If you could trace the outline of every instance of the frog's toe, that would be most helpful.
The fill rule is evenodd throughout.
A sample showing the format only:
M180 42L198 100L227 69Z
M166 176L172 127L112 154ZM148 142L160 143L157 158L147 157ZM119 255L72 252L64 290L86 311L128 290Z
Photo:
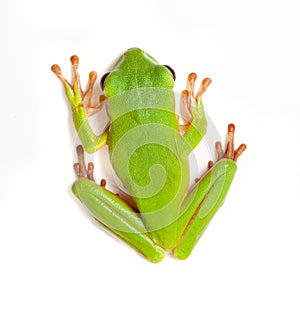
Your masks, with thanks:
M217 159L216 163L217 162L222 159L230 159L234 161L236 163L238 159L246 149L246 144L242 143L236 150L234 147L235 128L235 124L229 124L228 126L227 135L227 139L226 146L225 150L223 150L222 145L220 141L217 141L215 147L216 147ZM212 168L214 165L213 161L209 161L208 164L208 170Z
M94 182L95 182L94 175L94 166L93 162L89 162L87 166L86 167L84 155L84 150L82 145L78 145L76 149L77 154L78 158L78 162L74 164L74 170L78 178L86 178ZM101 181L101 185L104 184L104 187L106 183L105 179L104 181L105 182Z

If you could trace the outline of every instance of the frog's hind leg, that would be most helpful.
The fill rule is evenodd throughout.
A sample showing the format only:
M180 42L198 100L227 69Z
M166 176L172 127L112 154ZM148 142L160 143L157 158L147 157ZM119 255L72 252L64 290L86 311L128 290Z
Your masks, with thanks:
M116 195L105 188L106 182L103 178L98 186L94 180L93 173L94 165L90 162L87 167L85 166L83 146L77 146L78 162L73 165L78 179L72 186L72 191L76 196L87 208L95 219L102 225L137 251L146 257L150 261L155 263L161 261L164 256L164 251L155 244L148 234L137 212L130 206Z
M246 144L241 144L235 151L234 146L234 132L235 128L233 124L228 125L227 144L224 152L220 142L216 142L217 160L215 165L211 160L208 165L208 171L198 182L192 191L189 193L184 202L181 209L182 214L179 219L178 224L181 228L181 237L178 242L177 246L174 251L174 256L180 259L186 259L190 254L201 236L216 212L222 204L226 196L236 171L236 161L246 148Z
M82 145L78 145L76 149L78 160L78 162L74 164L74 170L78 178L86 178L94 182L95 182L94 175L93 177L94 171L94 166L93 162L89 162L87 167L86 165L84 155L84 150Z
M234 146L234 138L235 128L234 124L230 124L228 125L227 138L227 142L226 149L223 151L222 145L220 141L216 142L217 162L224 158L226 159L230 159L236 163L238 159L245 150L246 149L246 145L245 144L241 144L235 151ZM208 164L208 169L212 168L214 164L211 160Z

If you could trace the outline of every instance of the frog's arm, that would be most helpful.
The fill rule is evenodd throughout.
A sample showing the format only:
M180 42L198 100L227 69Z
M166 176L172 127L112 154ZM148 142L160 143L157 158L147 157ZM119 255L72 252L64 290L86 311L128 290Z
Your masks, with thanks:
M191 121L183 127L187 127L183 136L186 143L187 141L185 153L188 155L198 144L204 136L206 132L207 123L203 106L202 100L202 96L211 82L211 79L205 78L202 82L197 94L194 94L194 88L197 77L196 73L191 73L188 77L187 82L188 88L182 92L182 96L185 109L187 110L190 115Z
M98 136L94 133L88 122L88 116L98 107L92 106L92 93L95 82L97 78L96 72L90 72L89 77L89 81L87 89L84 93L81 88L80 79L78 72L79 58L76 56L72 56L70 59L72 64L73 80L73 86L68 82L63 75L59 66L54 64L51 69L58 77L63 83L67 98L71 106L73 114L73 121L76 129L83 145L85 149L88 153L92 153L96 151L102 147L106 144L107 136L107 130ZM100 101L101 103L101 96Z
M156 263L161 261L164 257L164 251L155 244L149 236L137 212L117 196L109 191L105 187L105 180L102 180L100 186L95 184L93 180L93 168L90 163L87 170L85 167L83 155L84 152L81 146L77 146L77 150L79 162L75 164L75 170L79 179L73 184L72 191L83 204L88 208L90 212L97 221L130 246L143 255L150 261Z
M223 154L222 148L219 142L216 145L218 153L218 160L214 166L212 162L209 163L209 170L186 198L181 208L181 215L178 221L178 228L182 230L180 239L174 251L174 256L180 259L186 259L190 254L209 223L218 209L222 204L226 196L236 171L236 162L238 158L246 148L246 144L242 144L235 152L233 144L234 136L234 125L230 124L228 127L228 140L225 154Z

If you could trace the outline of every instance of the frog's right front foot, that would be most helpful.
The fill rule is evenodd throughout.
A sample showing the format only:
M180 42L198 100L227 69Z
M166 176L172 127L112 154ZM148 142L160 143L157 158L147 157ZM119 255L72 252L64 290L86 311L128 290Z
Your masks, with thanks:
M84 107L88 116L94 112L94 111L100 107L100 106L93 105L92 100L94 84L95 84L97 77L97 73L94 71L90 72L89 76L89 80L87 88L84 92L81 87L80 77L78 72L79 60L79 56L73 55L70 59L72 65L73 83L69 83L63 74L60 68L57 64L52 65L51 69L62 82L68 99L72 109L73 110L79 107ZM101 94L100 99L100 105L103 100L103 96Z

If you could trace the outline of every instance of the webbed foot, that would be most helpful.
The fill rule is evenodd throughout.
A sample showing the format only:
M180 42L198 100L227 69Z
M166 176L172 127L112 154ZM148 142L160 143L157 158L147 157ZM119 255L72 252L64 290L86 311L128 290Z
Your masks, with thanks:
M217 155L217 159L215 163L222 159L230 159L234 161L236 163L238 159L246 149L246 144L242 143L237 149L234 149L235 124L229 124L228 126L227 135L227 139L226 146L225 150L223 150L222 145L220 141L216 142L216 146L215 144ZM208 165L208 169L212 168L214 166L214 162L209 160Z
M94 182L95 182L94 175L94 164L93 162L89 162L87 167L85 163L84 150L82 145L78 145L76 149L78 159L78 163L74 163L74 170L78 178L86 178ZM105 179L101 179L100 184L101 188L106 186L106 181Z
M68 81L64 76L59 65L56 64L52 65L51 69L59 79L60 79L64 86L67 97L73 110L79 107L84 107L88 116L89 116L102 107L102 103L105 99L103 95L100 96L99 101L99 106L92 103L94 85L97 79L97 74L94 70L89 73L89 81L87 87L85 91L82 90L81 85L80 78L78 70L79 64L79 56L73 55L70 59L72 67L72 71L73 77L72 84L68 82Z

